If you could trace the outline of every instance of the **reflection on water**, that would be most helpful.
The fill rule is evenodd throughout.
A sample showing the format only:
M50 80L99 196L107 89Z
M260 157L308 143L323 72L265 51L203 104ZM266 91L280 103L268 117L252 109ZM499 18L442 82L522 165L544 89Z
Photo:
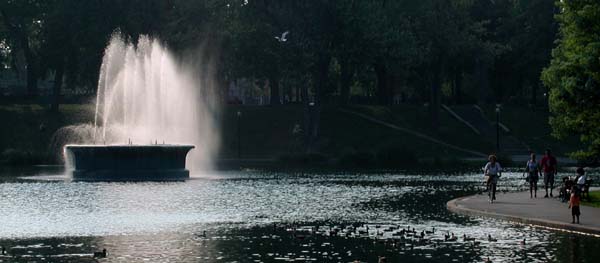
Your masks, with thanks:
M61 172L48 167L38 171L5 171L0 182L0 245L7 248L9 255L0 256L0 261L93 262L92 253L107 248L109 256L98 261L115 262L159 261L164 262L249 262L304 261L329 262L376 261L378 256L385 256L392 262L403 260L414 262L480 262L488 257L494 261L563 262L590 262L600 254L600 238L553 231L491 219L460 216L447 211L444 204L452 198L479 192L482 175L470 173L453 175L377 174L296 174L249 172L233 172L210 175L180 183L91 183L69 182L55 176ZM524 189L524 182L518 173L507 173L501 182L503 190ZM455 241L447 240L443 236L452 234L459 238ZM488 234L498 241L487 241ZM463 236L475 239L465 241Z

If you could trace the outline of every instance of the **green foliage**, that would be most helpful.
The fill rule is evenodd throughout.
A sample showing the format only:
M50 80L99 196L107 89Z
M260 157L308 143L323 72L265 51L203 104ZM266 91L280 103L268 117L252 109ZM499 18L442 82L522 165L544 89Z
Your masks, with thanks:
M600 191L590 191L589 194L591 201L589 201L586 199L582 201L582 205L596 207L600 208Z
M596 162L600 161L600 135L599 131L600 115L600 2L592 0L576 0L572 1L556 1L561 11L557 18L560 25L560 38L557 46L553 51L551 64L543 71L542 80L549 90L550 95L549 102L551 111L553 115L550 120L554 135L559 138L563 138L569 135L578 135L585 148L571 154L577 159Z
M537 85L541 68L547 63L556 27L552 20L555 10L551 2L546 0L507 0L485 1L459 0L400 0L392 1L318 0L310 1L282 0L278 1L214 0L77 1L73 0L57 1L10 1L0 3L3 21L0 25L0 43L6 43L13 54L4 53L0 58L5 65L14 64L18 53L28 47L31 51L28 60L37 69L38 77L64 71L65 87L83 93L94 93L103 50L112 33L117 30L134 41L142 34L158 36L182 56L200 52L200 57L215 62L217 79L224 82L244 78L274 85L301 87L318 102L328 98L341 97L340 103L347 104L351 95L377 96L379 104L391 104L394 95L403 94L409 100L428 101L436 108L441 101L448 100L459 103L464 100L472 101L478 97L498 100L530 94L534 103L539 91ZM285 42L274 39L286 31L290 32ZM446 93L441 93L441 87L446 87Z

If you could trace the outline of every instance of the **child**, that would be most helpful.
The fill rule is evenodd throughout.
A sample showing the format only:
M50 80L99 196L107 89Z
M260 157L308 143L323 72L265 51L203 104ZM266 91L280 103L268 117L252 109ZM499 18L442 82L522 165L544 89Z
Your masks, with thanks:
M572 186L571 191L571 195L569 203L569 208L571 209L572 213L572 223L575 223L575 218L577 218L577 224L579 224L580 208L580 202L579 191L578 191L576 186Z

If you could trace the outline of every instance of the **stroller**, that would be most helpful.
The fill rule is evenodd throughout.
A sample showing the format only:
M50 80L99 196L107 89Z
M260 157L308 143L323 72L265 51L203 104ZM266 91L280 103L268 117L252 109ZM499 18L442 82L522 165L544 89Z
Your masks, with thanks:
M559 197L562 202L566 202L569 200L571 193L571 189L575 182L568 177L566 176L562 178L562 183L559 192Z

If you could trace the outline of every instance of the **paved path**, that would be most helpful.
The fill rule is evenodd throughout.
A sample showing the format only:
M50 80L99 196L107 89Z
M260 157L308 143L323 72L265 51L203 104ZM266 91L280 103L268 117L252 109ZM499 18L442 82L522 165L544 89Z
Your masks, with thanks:
M538 199L529 199L529 192L499 193L495 202L490 204L486 194L469 196L455 199L448 202L447 206L450 211L469 215L486 216L524 223L573 231L583 232L591 234L600 235L600 208L581 206L581 216L580 220L581 224L572 224L571 212L568 208L568 204L560 202L557 198L540 198L540 191L538 191Z

